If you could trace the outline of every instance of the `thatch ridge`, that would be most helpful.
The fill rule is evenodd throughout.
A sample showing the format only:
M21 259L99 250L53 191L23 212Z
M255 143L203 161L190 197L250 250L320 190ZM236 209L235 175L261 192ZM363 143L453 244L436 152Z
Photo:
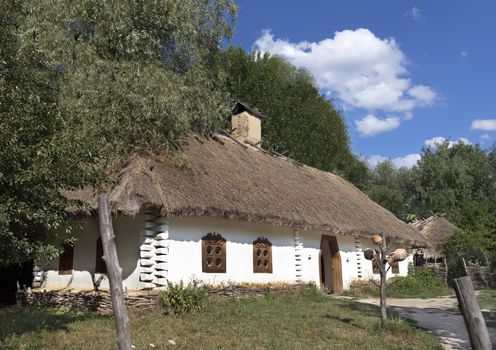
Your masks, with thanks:
M161 160L150 154L133 154L120 172L119 183L109 193L113 212L125 215L134 215L143 210L153 210L166 217L181 216L208 216L293 227L297 229L327 231L336 234L369 237L378 232L383 232L396 241L425 246L425 242L418 232L370 199L352 184L335 175L307 166L301 166L279 155L270 154L250 145L241 146L225 136L217 135L212 139L201 140L193 136L186 137L182 150L187 166L182 168ZM68 197L86 202L91 208L96 209L96 200L91 189L69 192Z
M437 215L432 215L426 219L414 221L409 225L419 231L422 236L432 247L425 251L426 257L443 258L444 256L443 246L447 238L448 238L455 234L459 229L447 219L445 217Z

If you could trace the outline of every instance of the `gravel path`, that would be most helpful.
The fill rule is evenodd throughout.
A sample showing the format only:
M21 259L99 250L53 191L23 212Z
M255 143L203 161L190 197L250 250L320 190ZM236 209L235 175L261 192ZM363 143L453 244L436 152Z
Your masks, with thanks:
M471 349L468 335L465 326L463 318L458 310L458 305L456 297L440 297L442 298L424 299L401 299L387 298L388 307L403 316L416 322L418 326L428 330L434 333L440 338L444 348L448 350L457 349ZM489 330L494 349L496 349L496 329L490 327ZM371 298L369 299L360 299L359 302L379 305L379 298Z

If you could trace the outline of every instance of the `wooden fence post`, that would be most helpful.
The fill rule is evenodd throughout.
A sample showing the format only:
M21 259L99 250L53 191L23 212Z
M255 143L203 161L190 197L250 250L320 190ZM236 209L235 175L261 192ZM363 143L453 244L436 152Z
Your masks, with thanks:
M466 276L454 280L454 287L458 299L460 311L463 315L468 332L471 344L474 350L491 350L492 348L491 342L487 328L475 294L474 288L472 283L470 277Z
M98 196L98 203L99 225L104 255L103 258L106 264L107 272L109 278L116 330L117 338L117 342L119 350L131 350L130 324L127 313L122 284L122 270L119 265L115 242L115 237L113 231L110 206L108 197L105 193Z

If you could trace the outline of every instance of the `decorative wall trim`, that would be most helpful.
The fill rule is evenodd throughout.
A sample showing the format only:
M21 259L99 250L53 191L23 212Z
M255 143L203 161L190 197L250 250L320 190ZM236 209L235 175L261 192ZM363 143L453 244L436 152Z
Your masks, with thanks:
M151 214L147 214L145 224L145 228L143 232L140 247L140 274L139 278L142 285L142 289L152 289L157 288L161 289L167 287L168 267L169 240L169 228L165 218L157 216Z
M302 252L303 248L303 244L301 240L299 231L298 230L294 230L294 239L293 237L294 243L295 265L296 275L295 273L295 278L297 282L301 282L303 278L303 267L302 262L303 256Z
M360 238L356 237L358 238L355 238L355 253L356 257L357 277L359 279L363 278L363 266L364 262L363 249Z

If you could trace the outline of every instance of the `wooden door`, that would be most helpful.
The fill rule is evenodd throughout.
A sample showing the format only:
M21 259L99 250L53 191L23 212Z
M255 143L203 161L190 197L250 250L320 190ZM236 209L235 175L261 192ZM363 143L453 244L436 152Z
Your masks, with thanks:
M342 270L340 253L337 240L335 236L322 236L321 245L321 280L326 288L332 293L341 293L343 288L342 285ZM326 252L330 252L330 254L325 254Z
M342 270L340 253L336 237L332 236L328 241L331 252L332 259L331 264L332 286L332 293L341 293L343 288L342 285Z

